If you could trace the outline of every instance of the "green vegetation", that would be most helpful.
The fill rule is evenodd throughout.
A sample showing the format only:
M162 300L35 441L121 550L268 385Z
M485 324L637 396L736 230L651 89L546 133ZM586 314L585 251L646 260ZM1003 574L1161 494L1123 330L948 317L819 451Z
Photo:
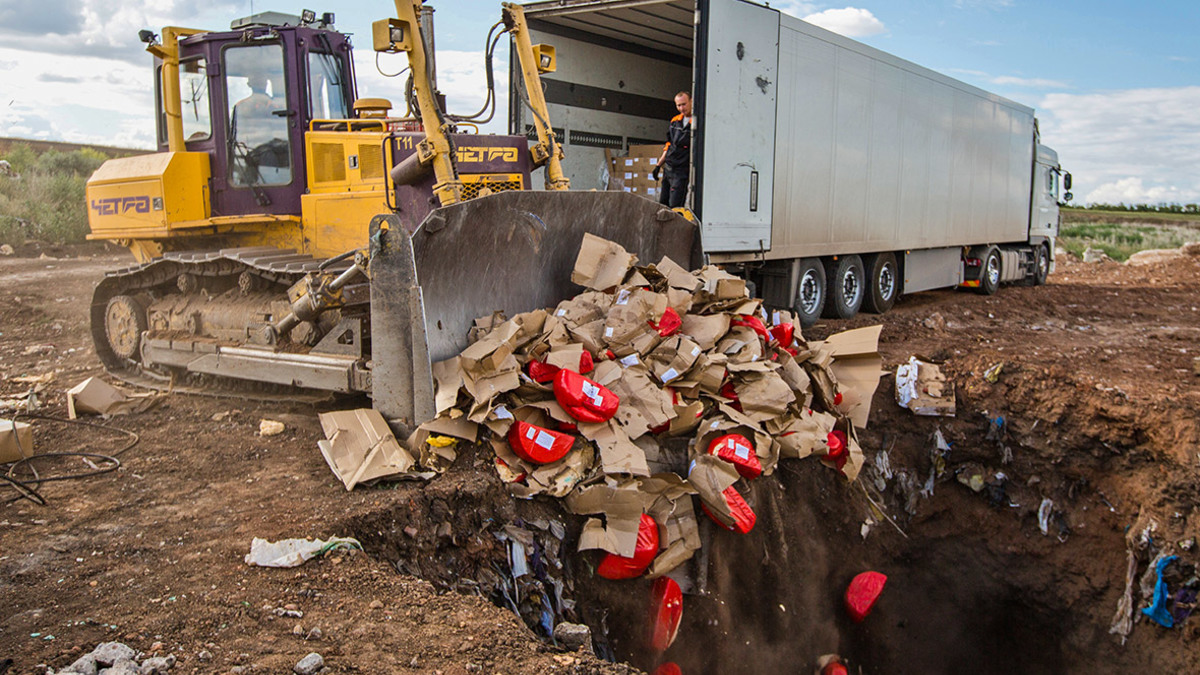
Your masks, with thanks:
M68 152L48 151L39 155L26 145L16 144L2 159L7 160L16 176L0 175L0 242L17 246L29 238L57 244L83 242L89 230L88 225L85 192L86 181L107 157L103 153L87 148Z
M1102 250L1114 260L1125 261L1134 253L1145 249L1176 248L1189 241L1200 241L1200 213L1161 211L1117 211L1094 209L1063 209L1059 244L1078 257L1089 247Z

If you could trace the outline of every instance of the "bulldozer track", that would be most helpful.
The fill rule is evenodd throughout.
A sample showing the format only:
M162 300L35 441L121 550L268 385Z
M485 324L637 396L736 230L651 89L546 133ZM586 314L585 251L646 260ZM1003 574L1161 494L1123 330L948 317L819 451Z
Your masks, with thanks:
M119 296L162 296L181 293L176 286L181 275L187 274L202 278L237 276L247 272L267 287L278 287L282 298L286 298L286 289L307 274L320 270L324 260L290 250L264 246L202 251L168 252L162 257L146 263L108 272L95 289L90 310L92 339L98 355L107 372L128 383L155 390L223 398L253 398L257 400L308 403L331 399L330 393L216 376L157 371L144 366L136 352L129 358L118 355L112 348L106 325L106 312L112 299ZM351 266L353 261L339 261L328 266L326 271L338 273Z

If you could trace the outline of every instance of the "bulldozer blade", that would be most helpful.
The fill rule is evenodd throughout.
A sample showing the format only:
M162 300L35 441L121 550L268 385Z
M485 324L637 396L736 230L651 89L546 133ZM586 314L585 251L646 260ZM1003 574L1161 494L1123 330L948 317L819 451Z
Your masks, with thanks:
M468 346L468 332L476 318L502 310L507 316L555 305L583 289L569 280L585 232L616 242L638 257L639 264L655 263L665 256L692 270L701 264L698 227L679 214L645 198L624 192L504 192L435 209L404 244L397 239L408 237L396 216L378 216L372 224L372 395L375 406L386 418L399 421L405 426L420 424L434 415L431 364L454 357ZM378 222L391 222L386 232L378 232Z

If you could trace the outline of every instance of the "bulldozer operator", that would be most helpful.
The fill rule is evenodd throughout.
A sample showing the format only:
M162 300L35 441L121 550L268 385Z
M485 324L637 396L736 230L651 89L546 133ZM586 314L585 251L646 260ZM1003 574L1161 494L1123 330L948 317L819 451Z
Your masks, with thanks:
M277 95L283 89L264 73L254 72L246 76L246 84L251 90L250 94L237 102L232 108L230 124L234 183L242 185L276 185L289 183L291 179L290 160L287 136L287 119L274 114L279 110L287 110L286 101ZM270 84L272 93L267 93Z

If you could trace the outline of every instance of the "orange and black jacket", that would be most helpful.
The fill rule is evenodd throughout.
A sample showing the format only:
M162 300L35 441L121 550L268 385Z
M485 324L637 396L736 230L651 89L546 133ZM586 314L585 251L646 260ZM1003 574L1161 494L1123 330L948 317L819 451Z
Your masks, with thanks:
M692 128L690 124L685 125L683 114L677 114L670 122L667 135L667 142L664 147L666 154L664 161L665 168L674 171L687 168L690 160L690 145Z

